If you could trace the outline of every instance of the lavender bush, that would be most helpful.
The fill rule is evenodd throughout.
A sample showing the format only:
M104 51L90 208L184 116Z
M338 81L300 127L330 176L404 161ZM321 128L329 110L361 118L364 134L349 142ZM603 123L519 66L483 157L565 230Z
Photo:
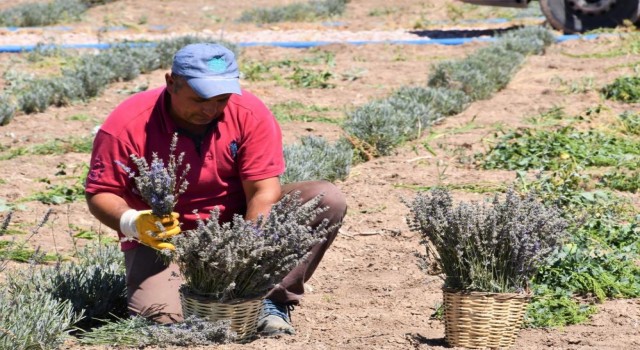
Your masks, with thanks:
M454 207L450 193L443 189L435 189L425 193L418 194L412 203L406 203L412 213L407 219L410 229L421 234L422 238L421 243L426 249L426 254L417 254L424 268L431 268L430 273L443 273L445 278L445 288L460 290L490 292L522 292L528 290L528 282L552 253L558 248L560 243L566 235L567 222L561 217L561 213L558 209L545 206L531 193L522 198L512 190L508 191L503 202L496 196L491 204L474 202L462 203Z
M190 165L186 164L183 168L182 173L178 175L179 168L183 165L184 152L177 156L174 154L177 144L178 136L174 134L170 147L170 155L166 168L163 160L158 158L157 153L153 152L151 165L149 165L144 157L139 157L132 154L131 157L138 170L139 176L130 168L120 162L118 164L130 177L134 179L136 188L143 199L151 208L153 214L159 217L170 215L181 194L186 190L188 183L186 179L186 175L190 169Z
M177 247L173 253L173 259L179 266L185 281L185 287L189 292L210 297L222 302L238 298L248 298L262 296L308 255L310 248L324 240L328 229L326 220L315 228L310 226L317 215L327 209L319 206L321 195L305 203L301 203L299 193L294 193L286 196L273 206L267 217L260 217L254 222L244 220L242 216L236 214L231 222L219 224L219 211L215 209L206 221L199 219L197 228L174 237L171 242Z

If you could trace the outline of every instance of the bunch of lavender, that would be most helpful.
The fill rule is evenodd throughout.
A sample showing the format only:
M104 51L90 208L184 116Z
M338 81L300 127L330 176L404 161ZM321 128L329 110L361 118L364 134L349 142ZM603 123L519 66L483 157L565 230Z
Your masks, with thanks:
M144 157L139 157L133 154L130 157L138 169L138 175L130 168L118 161L117 163L130 177L134 179L136 188L143 199L151 208L153 214L159 217L170 215L181 194L184 193L188 185L186 175L190 169L190 165L186 164L183 169L182 173L178 176L178 170L182 165L185 153L181 153L177 158L174 153L177 146L178 137L176 132L173 136L170 146L170 153L168 162L166 168L163 160L159 159L155 151L152 155L152 161L150 167Z
M328 221L324 221L315 228L310 227L317 215L328 208L319 207L321 195L305 203L301 202L299 193L294 193L286 196L273 206L267 218L262 216L254 222L244 220L242 216L236 214L231 222L219 224L219 209L214 209L207 220L198 219L198 227L172 238L172 242L176 248L172 258L178 265L184 278L186 291L213 298L221 302L239 298L250 298L264 295L303 259L307 257L312 246L323 241L327 235Z
M83 334L78 340L84 346L102 346L135 347L141 348L149 346L178 346L187 347L223 344L236 340L236 333L230 330L230 320L223 320L213 322L193 316L186 318L183 322L166 325L159 325L141 316L131 317L132 318L117 319Z
M410 203L406 203L412 213L407 219L410 229L421 234L422 238L421 243L426 247L426 254L417 254L421 261L423 267L436 266L435 273L445 273L445 288L460 290L490 292L522 292L528 290L529 281L541 266L546 263L548 257L557 249L566 235L567 222L561 217L561 213L558 209L545 206L531 193L522 198L510 188L503 202L496 195L492 203L462 203L454 207L452 199L448 191L441 189L436 189L426 193L421 193Z

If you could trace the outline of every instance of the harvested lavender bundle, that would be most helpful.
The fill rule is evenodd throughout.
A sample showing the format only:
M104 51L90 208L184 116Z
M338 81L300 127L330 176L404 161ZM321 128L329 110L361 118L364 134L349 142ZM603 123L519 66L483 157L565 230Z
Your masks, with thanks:
M253 223L236 214L231 222L219 223L219 211L215 208L207 220L198 219L198 227L173 238L172 243L177 247L172 257L178 265L185 281L184 287L189 292L209 297L221 302L239 298L249 298L262 296L308 255L311 248L325 239L329 228L327 219L314 229L311 224L318 214L328 209L319 206L321 195L305 203L301 203L300 194L297 192L286 196L273 206L267 217L261 216Z
M178 176L178 171L182 164L184 157L184 152L176 157L175 152L177 145L178 137L176 132L173 136L170 146L170 152L169 159L165 168L164 161L158 158L157 153L153 152L151 165L149 165L144 157L139 157L133 154L130 157L138 169L138 175L130 168L118 161L115 162L134 180L136 189L145 202L149 205L154 216L160 217L170 215L177 202L180 195L185 192L188 185L186 175L190 169L190 165L186 164L183 168L182 173Z
M452 199L448 191L441 189L436 189L425 193L419 193L412 203L406 203L412 213L407 219L410 229L421 234L422 238L421 243L425 246L426 254L417 254L424 266L433 266L437 267L436 273L444 273L446 288L461 290L487 292L522 292L527 290L529 281L546 260L559 246L566 234L567 223L562 217L558 209L544 206L531 192L522 198L510 188L502 202L496 194L492 204L473 202L460 204L454 207Z

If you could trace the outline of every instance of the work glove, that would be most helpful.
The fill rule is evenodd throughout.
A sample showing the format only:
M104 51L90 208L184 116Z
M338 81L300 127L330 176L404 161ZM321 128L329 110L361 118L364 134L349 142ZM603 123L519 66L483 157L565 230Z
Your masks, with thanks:
M179 214L172 211L171 215L160 217L153 215L151 210L138 211L134 209L130 209L123 213L120 219L120 230L127 238L137 240L143 244L158 250L164 249L175 250L175 245L163 241L167 240L181 232L178 219Z

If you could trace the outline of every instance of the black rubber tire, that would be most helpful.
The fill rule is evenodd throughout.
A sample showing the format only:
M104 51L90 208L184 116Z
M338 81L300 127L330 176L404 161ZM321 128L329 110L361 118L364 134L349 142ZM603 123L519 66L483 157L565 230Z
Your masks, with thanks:
M580 33L600 28L612 28L621 25L626 19L634 23L639 19L639 8L640 0L618 0L613 4L609 10L603 13L586 13L582 11L574 9L573 2L581 0L539 0L541 9L551 26L558 30L568 33Z

